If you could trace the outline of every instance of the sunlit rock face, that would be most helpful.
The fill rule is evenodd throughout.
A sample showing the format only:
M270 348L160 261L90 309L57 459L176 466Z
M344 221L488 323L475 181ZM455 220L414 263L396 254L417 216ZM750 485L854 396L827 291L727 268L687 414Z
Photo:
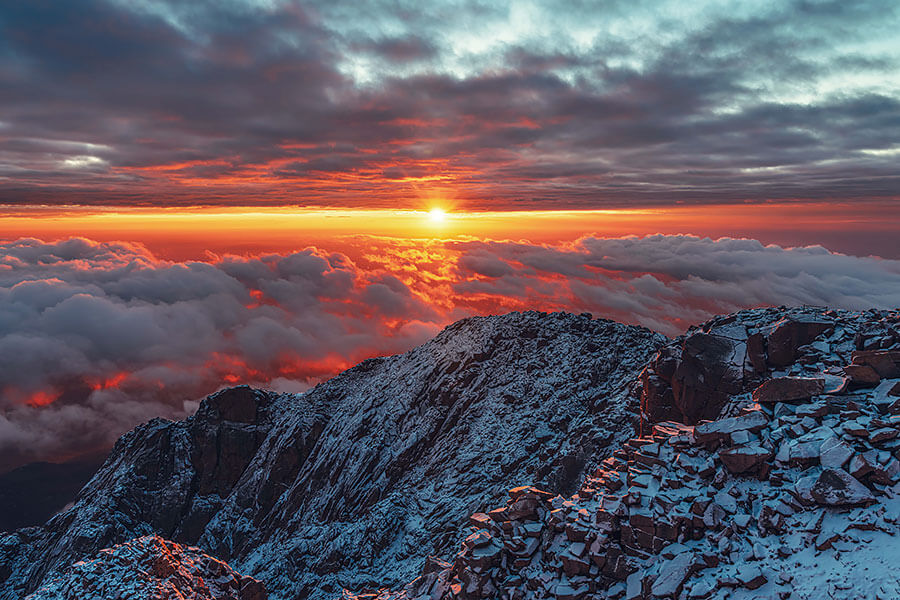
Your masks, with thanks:
M448 554L460 538L467 516L478 507L493 504L505 497L508 481L524 482L561 493L572 493L591 469L637 431L639 406L635 375L667 338L641 328L569 314L531 312L467 319L454 324L431 341L403 355L369 360L302 395L278 394L235 387L206 398L195 416L179 423L156 419L124 435L73 506L44 525L0 537L0 599L20 598L74 562L132 538L152 534L196 546L265 583L272 598L331 598L343 588L358 589L379 585L400 585L413 577L428 554Z
M349 597L385 600L466 600L551 598L563 600L736 599L772 598L808 600L900 597L896 566L900 551L900 376L893 358L900 349L900 311L845 312L811 308L746 311L708 321L662 349L643 373L643 435L627 441L587 476L577 492L568 497L515 486L500 507L482 506L469 520L470 527L456 554L425 562L419 576L403 588ZM878 377L852 377L856 366L872 364Z
M137 600L152 600L186 598L194 600L267 600L265 586L257 580L237 573L225 563L204 553L197 548L187 547L152 535L135 539L100 552L97 557L77 562L29 596L26 600L60 600L98 598Z

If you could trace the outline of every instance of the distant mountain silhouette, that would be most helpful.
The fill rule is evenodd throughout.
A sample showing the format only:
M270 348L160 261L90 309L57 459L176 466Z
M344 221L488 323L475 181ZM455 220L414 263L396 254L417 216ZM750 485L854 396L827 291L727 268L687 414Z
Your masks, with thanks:
M25 465L0 475L0 531L11 531L25 527L43 524L54 514L74 500L78 492L104 462L105 453L61 463L38 462Z

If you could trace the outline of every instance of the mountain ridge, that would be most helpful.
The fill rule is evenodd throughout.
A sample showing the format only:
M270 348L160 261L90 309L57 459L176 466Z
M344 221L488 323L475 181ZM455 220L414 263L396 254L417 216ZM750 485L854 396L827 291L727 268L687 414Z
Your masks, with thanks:
M537 484L572 492L586 469L615 441L633 435L638 421L639 403L629 376L667 339L646 329L562 313L527 312L467 319L449 326L433 340L405 354L366 361L302 395L275 394L246 388L229 389L204 399L196 415L178 423L156 418L123 436L72 508L52 518L45 526L12 533L0 539L0 576L4 581L3 600L34 590L41 582L75 560L91 556L103 548L154 533L201 549L266 582L272 597L331 597L343 587L362 587L387 579L402 583L427 553L441 552L456 540L465 515L478 503L503 497L505 477L526 478ZM416 506L420 512L410 519L403 507Z
M226 581L246 581L257 596L263 581L271 598L333 598L340 592L344 600L707 599L900 598L900 580L892 566L900 557L900 310L851 312L817 307L751 309L713 318L668 342L645 331L580 315L524 313L464 321L409 354L366 361L300 398L235 387L206 398L195 416L181 422L154 420L122 437L82 503L48 522L49 529L70 519L79 523L48 543L47 528L30 528L0 539L0 576L22 589L49 580L49 589L31 600L61 600L60 586L75 586L81 563L66 568L74 543L85 538L97 546L112 526L120 537L165 526L133 518L129 507L146 516L153 506L175 502L167 525L176 537L197 537L200 547L178 551L230 559ZM177 481L116 504L109 497L155 475ZM137 458L161 451L172 471L150 469ZM51 558L30 572L14 559L48 551ZM134 546L127 540L89 563L93 572L104 573L104 557ZM200 575L187 575L178 584L196 590ZM138 478L121 468L144 464ZM112 521L98 520L96 511L110 511ZM576 480L574 495L563 489ZM147 585L169 585L159 577Z

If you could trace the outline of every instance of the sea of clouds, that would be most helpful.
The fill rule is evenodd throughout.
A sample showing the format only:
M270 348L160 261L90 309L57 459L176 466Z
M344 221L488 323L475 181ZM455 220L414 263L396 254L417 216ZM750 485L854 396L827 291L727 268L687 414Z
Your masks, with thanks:
M655 235L641 238L583 238L570 244L553 246L514 242L466 241L429 242L377 239L358 239L353 259L339 249L308 248L291 254L213 257L204 262L175 262L157 258L142 244L71 239L53 242L25 238L0 245L0 471L35 460L59 460L107 447L123 432L152 417L180 418L193 413L200 397L226 385L246 382L286 391L300 391L367 357L404 351L429 339L446 324L469 315L533 309L587 312L675 335L713 315L756 306L810 304L857 310L900 307L900 261L836 254L818 246L788 249L748 240Z

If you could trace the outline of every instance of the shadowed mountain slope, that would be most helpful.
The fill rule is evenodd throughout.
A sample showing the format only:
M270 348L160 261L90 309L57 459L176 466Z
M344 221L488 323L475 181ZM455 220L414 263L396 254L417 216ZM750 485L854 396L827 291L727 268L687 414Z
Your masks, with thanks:
M108 547L149 533L196 546L266 583L271 598L330 598L343 587L357 589L378 584L396 585L412 577L427 554L444 553L458 540L467 516L477 507L501 501L509 481L523 481L567 494L575 490L588 470L635 433L639 412L635 373L667 339L645 329L571 314L532 312L466 319L448 327L433 340L403 355L369 360L302 395L280 395L247 388L227 389L206 399L195 416L179 423L156 419L123 436L72 507L41 527L25 529L0 538L0 599L20 598L59 569Z

